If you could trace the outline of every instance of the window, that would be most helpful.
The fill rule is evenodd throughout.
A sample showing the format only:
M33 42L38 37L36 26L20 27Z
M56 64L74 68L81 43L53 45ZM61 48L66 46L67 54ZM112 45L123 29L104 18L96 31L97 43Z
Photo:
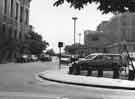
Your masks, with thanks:
M96 56L94 55L89 55L84 58L86 59L90 59Z
M7 14L7 0L3 0L5 1L4 4L4 14Z
M17 30L14 30L14 38L17 39Z
M103 56L102 55L98 55L97 58L96 56L94 60L102 60L103 58Z
M29 18L29 14L28 10L25 10L26 16L25 20L26 22L24 23L28 24Z
M11 0L11 11L10 14L12 18L13 16L14 6L14 2L15 1Z
M113 60L114 60L117 61L115 60L119 61L121 57L119 56L113 56Z
M132 19L132 25L134 28L135 24L135 14L133 14Z
M97 36L93 36L92 39L92 41L96 41L99 40L99 37Z
M19 5L20 4L16 3L16 16L15 17L17 21L18 19L18 13L19 9L18 11L19 7Z
M19 39L22 40L22 33L20 31L19 35Z
M4 24L3 23L2 30L3 33L6 32L6 25Z
M21 7L20 10L20 22L23 22L23 7Z
M12 38L14 37L13 31L12 33L12 28L9 28L8 31L9 36L7 37Z

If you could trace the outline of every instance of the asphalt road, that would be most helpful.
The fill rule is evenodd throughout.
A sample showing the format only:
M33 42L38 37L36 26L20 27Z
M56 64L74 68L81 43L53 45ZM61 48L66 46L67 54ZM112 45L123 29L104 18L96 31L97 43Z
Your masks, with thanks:
M57 69L58 65L58 62L56 61L52 61L54 62L39 62L20 64L11 63L7 64L0 64L0 99L134 99L135 97L135 91L120 90L108 89L100 88L86 87L70 85L62 84L53 82L45 81L42 80L37 77L37 73L52 69Z

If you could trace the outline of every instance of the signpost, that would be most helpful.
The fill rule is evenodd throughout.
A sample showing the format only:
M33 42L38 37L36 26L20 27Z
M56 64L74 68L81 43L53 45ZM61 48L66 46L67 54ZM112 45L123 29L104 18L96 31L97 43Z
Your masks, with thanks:
M63 46L63 42L58 42L59 52L59 69L61 69L61 49Z

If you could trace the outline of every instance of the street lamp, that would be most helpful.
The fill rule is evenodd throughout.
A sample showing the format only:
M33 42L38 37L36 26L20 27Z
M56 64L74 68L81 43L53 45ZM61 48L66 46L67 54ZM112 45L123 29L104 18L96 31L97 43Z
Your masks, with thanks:
M78 36L79 34L79 44L81 44L81 35L83 34L79 33Z
M79 18L75 17L72 17L72 18L74 21L74 46L76 42L75 38L76 39L75 37L76 31L76 20Z

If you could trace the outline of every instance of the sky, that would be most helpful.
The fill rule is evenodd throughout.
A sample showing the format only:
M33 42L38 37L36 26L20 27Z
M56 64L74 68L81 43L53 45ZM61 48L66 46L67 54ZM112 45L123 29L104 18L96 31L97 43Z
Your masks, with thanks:
M58 42L64 42L64 46L66 45L73 44L74 40L74 22L72 19L72 17L76 17L78 18L76 24L76 42L79 42L79 33L81 33L81 43L83 43L83 35L85 30L96 30L96 27L103 21L109 20L113 15L111 14L112 13L103 15L98 9L97 11L97 5L93 4L86 6L84 9L80 10L76 10L72 8L70 8L69 4L66 3L58 7L54 7L53 4L56 0L32 0L30 10L30 24L33 25L35 31L42 35L43 39L46 40L50 44L49 48L53 48L55 52L58 52Z

